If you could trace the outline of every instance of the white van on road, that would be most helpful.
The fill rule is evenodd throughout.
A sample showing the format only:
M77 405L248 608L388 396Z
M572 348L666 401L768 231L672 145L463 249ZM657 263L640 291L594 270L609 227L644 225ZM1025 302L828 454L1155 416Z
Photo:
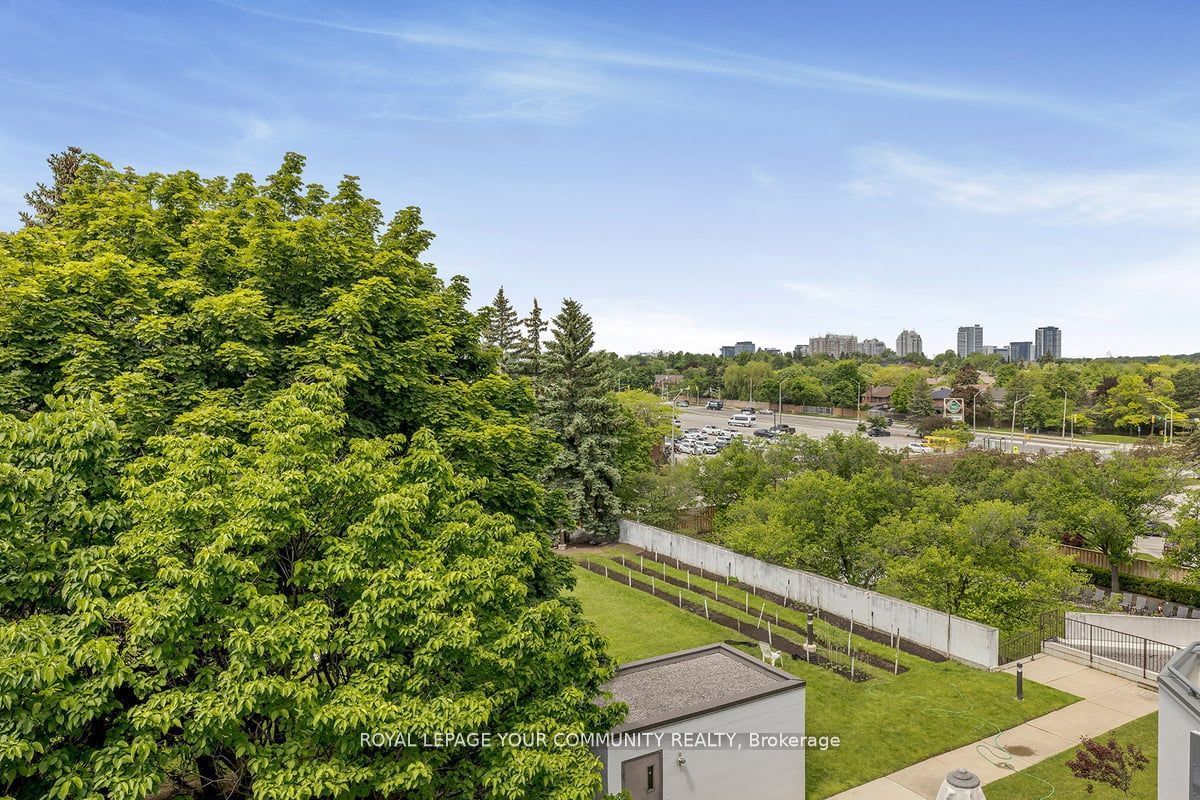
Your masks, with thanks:
M728 425L732 426L749 427L754 427L757 418L753 415L745 414L735 414L729 418Z

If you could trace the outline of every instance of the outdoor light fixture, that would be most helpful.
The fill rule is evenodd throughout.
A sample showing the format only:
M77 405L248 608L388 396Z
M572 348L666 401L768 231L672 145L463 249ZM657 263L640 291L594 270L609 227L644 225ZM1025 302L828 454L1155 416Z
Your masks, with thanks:
M936 800L986 800L981 787L980 779L968 770L962 769L957 769L946 776L936 796Z
M684 756L682 752L678 752L676 760L678 765L682 768L686 765L687 761L686 757Z

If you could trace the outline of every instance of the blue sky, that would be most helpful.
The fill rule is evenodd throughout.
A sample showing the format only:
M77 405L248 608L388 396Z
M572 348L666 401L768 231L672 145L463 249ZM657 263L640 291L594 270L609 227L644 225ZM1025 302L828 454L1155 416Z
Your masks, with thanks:
M416 203L438 236L431 255L442 273L468 275L480 306L503 284L522 310L535 295L545 307L575 296L594 314L600 345L623 352L662 348L712 351L739 338L785 348L829 330L893 340L905 326L919 330L930 353L953 346L957 325L980 322L989 344L1031 339L1038 324L1060 325L1068 356L1200 352L1200 8L1193 3L773 3L277 3L254 0L202 3L0 2L0 105L0 225L15 228L22 193L45 174L45 155L73 144L142 170L195 169L205 174L270 173L288 149L309 156L309 177L333 185L342 173L357 174L388 211Z

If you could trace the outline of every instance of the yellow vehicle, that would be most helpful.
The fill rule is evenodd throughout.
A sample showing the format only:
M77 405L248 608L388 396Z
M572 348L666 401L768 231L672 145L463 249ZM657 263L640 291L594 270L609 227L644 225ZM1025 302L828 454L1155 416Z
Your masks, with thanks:
M966 448L966 444L958 437L946 435L932 435L925 436L924 443L940 452L956 452Z

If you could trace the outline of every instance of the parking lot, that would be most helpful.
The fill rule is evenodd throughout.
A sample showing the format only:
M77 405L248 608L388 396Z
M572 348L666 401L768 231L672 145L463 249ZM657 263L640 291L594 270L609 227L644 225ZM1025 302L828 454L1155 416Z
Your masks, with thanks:
M739 406L726 405L724 409L719 411L697 407L675 408L676 417L680 419L682 425L676 429L676 435L687 429L708 426L740 432L744 437L753 440L755 430L769 428L775 424L785 424L794 427L796 435L803 434L815 438L823 438L836 431L852 435L857 429L858 422L853 419L847 419L790 414L779 415L761 408L756 408L756 421L752 427L735 427L728 424L729 418L741 411ZM907 448L909 444L918 441L909 427L897 424L889 428L890 435L871 439L881 446L899 450Z
M764 441L754 436L754 431L781 423L794 427L796 435L803 434L815 438L823 438L836 431L852 435L857 430L858 419L774 413L764 407L756 407L756 420L753 427L732 427L728 422L730 417L740 412L742 405L726 404L722 410L710 410L703 407L675 407L675 415L682 424L675 429L677 436L687 429L708 426L739 431L752 440ZM1016 436L978 433L971 447L982 449L993 449L1005 452L1036 453L1060 452L1074 448L1082 448L1104 452L1120 449L1119 445L1078 440L1057 440L1053 437L1024 435L1018 432ZM888 429L890 435L871 438L879 446L896 450L904 450L921 441L909 425L897 422Z

